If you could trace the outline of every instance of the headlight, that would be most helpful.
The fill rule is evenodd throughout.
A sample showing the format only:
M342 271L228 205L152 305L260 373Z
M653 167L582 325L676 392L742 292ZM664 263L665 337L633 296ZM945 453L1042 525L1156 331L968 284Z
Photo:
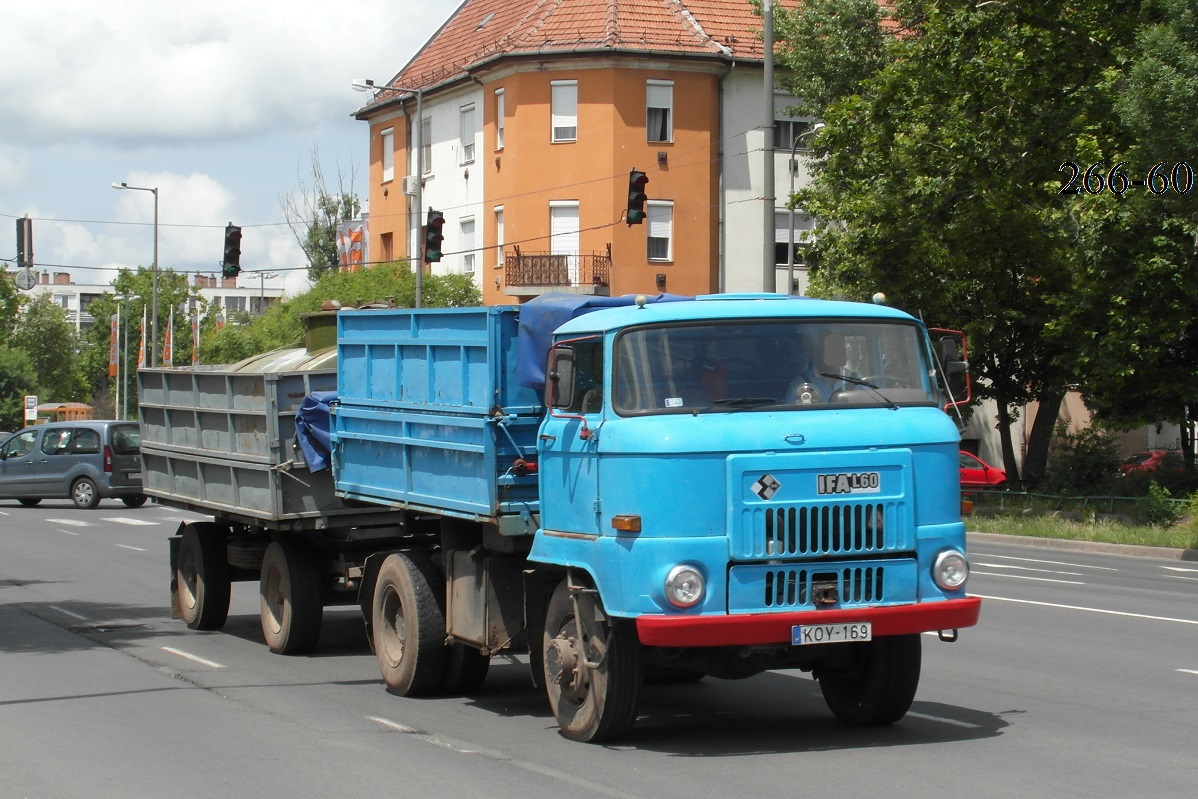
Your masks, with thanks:
M704 594L705 582L703 577L694 567L679 565L671 569L665 581L665 594L670 603L681 608L687 608L692 607L701 601Z
M933 579L942 590L953 591L963 587L968 577L970 568L968 559L962 552L955 550L945 550L938 555L933 566Z

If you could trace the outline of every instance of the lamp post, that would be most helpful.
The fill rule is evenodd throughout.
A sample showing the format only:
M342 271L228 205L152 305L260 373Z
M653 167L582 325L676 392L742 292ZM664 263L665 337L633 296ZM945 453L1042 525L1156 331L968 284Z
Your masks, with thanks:
M793 196L795 192L795 178L797 170L796 156L799 143L802 139L815 133L824 127L824 123L816 123L812 127L795 137L793 141L789 163L790 181L790 191L788 196L789 218L788 266L787 291L788 297L793 293L794 281L795 211L793 201Z
M422 186L423 164L423 89L414 89L391 85L379 86L371 79L356 79L351 82L351 87L356 91L363 92L374 90L376 99L381 91L393 91L405 93L416 98L416 119L413 131L413 147L416 157L414 201L415 213L415 222L411 223L416 233L416 258L414 307L422 308L423 255L420 251L419 225L423 212L423 190Z
M260 279L260 294L259 313L261 313L265 310L264 279L275 279L279 277L278 273L270 272L260 272L257 273Z
M131 186L124 182L111 184L114 189L143 191L151 192L154 198L153 249L152 280L151 341L148 362L151 367L157 366L158 326L158 243L159 239L158 228L158 187L141 187Z
M138 295L121 294L114 297L119 303L117 308L118 318L118 333L123 332L123 341L121 357L117 359L118 375L118 404L122 406L121 420L127 420L128 392L127 380L128 364L128 301L139 299ZM124 309L124 327L121 327L122 316L121 312L122 304Z

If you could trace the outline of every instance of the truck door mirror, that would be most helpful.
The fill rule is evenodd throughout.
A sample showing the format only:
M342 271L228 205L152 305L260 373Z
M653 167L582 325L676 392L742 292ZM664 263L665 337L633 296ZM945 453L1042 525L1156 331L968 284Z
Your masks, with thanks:
M546 406L553 408L568 408L573 407L576 376L576 350L570 345L555 345L550 350L548 366L546 372Z
M934 333L938 334L937 347L938 365L945 381L945 387L950 395L950 402L945 406L945 410L954 405L967 405L971 400L971 389L967 356L967 344L964 332L940 329L933 329Z

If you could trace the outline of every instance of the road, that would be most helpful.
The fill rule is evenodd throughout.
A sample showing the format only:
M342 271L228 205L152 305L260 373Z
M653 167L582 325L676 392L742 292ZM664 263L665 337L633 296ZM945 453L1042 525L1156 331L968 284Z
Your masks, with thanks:
M853 730L834 722L811 678L797 672L772 673L741 681L655 687L646 694L636 728L624 742L604 747L570 743L559 736L542 694L530 686L525 658L497 658L483 691L473 698L405 699L386 694L355 611L329 610L319 651L310 657L274 657L260 641L256 584L236 584L229 624L220 633L196 633L169 618L166 538L188 514L152 505L134 510L107 501L91 512L49 500L34 509L0 503L0 797L297 797L344 794L402 797L573 797L750 796L1189 797L1198 783L1198 563L1043 549L997 538L972 545L971 593L985 597L981 623L950 644L925 636L923 681L910 714L893 728Z

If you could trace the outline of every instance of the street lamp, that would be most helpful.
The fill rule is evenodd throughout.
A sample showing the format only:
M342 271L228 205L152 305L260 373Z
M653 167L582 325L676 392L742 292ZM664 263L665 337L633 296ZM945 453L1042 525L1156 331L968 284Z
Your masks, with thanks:
M413 147L416 157L414 201L415 213L415 221L408 222L416 230L416 263L415 276L416 282L414 304L416 308L422 308L423 255L420 251L419 227L423 212L423 192L422 187L423 165L423 93L422 89L414 89L391 85L378 86L372 79L356 79L351 82L352 89L359 92L374 91L376 99L381 91L394 91L414 95L416 100L416 120L413 131Z
M275 279L279 277L278 273L270 272L266 272L258 271L258 275L260 279L260 294L259 313L261 313L265 310L264 279Z
M124 182L118 183L113 182L112 189L148 191L154 195L154 242L152 272L152 279L151 342L148 362L151 367L157 367L158 326L158 239L158 188L141 187L131 186Z
M117 360L118 374L117 388L118 392L117 404L122 406L121 420L128 420L128 388L127 384L128 370L128 301L139 299L138 295L121 294L114 297L120 303L117 307L118 319L118 334L123 330L123 342L121 358ZM124 310L124 328L121 327L121 308L123 304Z
M787 291L788 296L792 295L794 284L795 212L793 198L795 191L795 178L797 170L796 156L799 143L802 139L815 133L824 127L824 123L817 123L805 131L797 135L793 141L789 165L790 179L790 192L788 196L789 216L788 266Z

